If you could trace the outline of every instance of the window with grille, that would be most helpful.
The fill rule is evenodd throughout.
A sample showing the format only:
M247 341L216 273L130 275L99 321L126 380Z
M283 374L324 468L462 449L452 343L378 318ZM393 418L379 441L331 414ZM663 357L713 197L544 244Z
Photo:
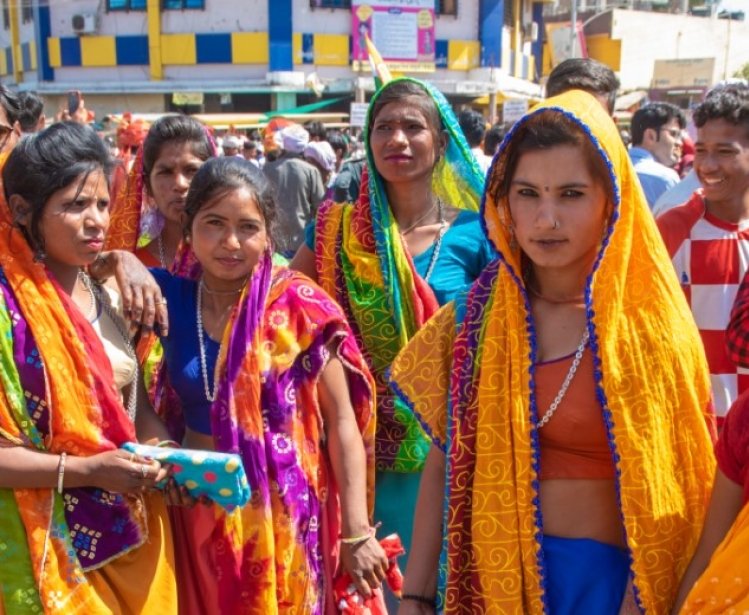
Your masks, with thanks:
M146 10L146 0L107 0L107 11L121 11L142 10Z
M112 11L125 11L146 10L147 0L107 0L107 10ZM205 0L161 0L163 10L189 10L193 9L202 10L205 8Z
M201 10L205 8L205 4L204 0L163 0L162 6L166 10L175 10L196 9Z

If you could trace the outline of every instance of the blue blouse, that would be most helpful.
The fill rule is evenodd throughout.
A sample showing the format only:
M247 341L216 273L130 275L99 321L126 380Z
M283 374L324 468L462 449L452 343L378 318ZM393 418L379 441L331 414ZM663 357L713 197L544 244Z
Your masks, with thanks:
M493 247L483 232L479 213L465 210L461 210L443 237L437 261L428 282L433 291L440 306L452 300L460 293L468 289L484 268L496 255ZM416 271L421 277L426 276L436 245L434 242L426 251L412 257ZM305 244L314 252L315 234L314 222L307 226L305 233Z
M210 412L211 404L206 397L200 362L200 353L197 329L197 292L198 282L174 276L164 269L150 269L167 301L169 324L169 335L161 338L170 383L181 401L186 426L193 431L211 436ZM208 336L204 329L203 334L205 345L206 365L210 389L214 388L213 380L220 344Z

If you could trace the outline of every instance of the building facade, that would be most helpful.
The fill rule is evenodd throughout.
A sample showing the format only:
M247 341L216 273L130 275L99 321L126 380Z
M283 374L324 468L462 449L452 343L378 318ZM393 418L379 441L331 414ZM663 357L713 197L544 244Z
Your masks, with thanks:
M307 101L311 94L310 79L324 87L324 97L372 89L370 72L352 70L352 16L349 0L2 0L4 29L0 30L0 77L4 83L40 92L49 101L62 103L66 90L83 90L88 106L102 112L122 111L161 112L168 109L173 92L206 94L206 111L263 111L269 109L286 109ZM435 45L435 71L422 75L451 96L476 96L500 90L536 96L542 44L531 35L542 31L542 4L527 0L436 0Z

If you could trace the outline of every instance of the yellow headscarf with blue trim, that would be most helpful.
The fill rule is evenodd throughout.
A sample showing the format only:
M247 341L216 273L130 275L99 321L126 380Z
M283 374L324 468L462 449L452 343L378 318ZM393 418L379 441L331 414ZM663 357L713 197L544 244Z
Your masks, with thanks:
M501 255L476 282L468 299L460 333L455 335L455 308L446 305L398 356L391 375L436 444L447 453L448 475L445 512L445 613L548 613L544 590L543 525L538 498L539 447L533 373L536 351L535 329L521 272L521 253L511 244L509 228L503 217L508 204L495 198L517 130L534 115L551 111L563 114L583 130L607 165L614 188L614 210L585 291L587 323L594 360L596 387L616 468L616 483L631 561L636 600L647 613L668 614L682 574L693 553L701 527L714 468L710 429L712 425L709 378L701 340L627 153L612 120L592 96L578 91L557 96L534 108L508 135L490 171L483 207L485 230Z

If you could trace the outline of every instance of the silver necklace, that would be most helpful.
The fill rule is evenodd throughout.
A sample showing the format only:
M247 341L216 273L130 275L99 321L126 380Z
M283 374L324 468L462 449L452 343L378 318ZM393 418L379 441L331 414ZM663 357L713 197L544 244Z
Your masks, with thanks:
M104 300L101 294L103 292L98 285L93 284L89 276L85 272L80 271L79 276L92 297L92 302L95 307L99 303L110 320L115 326L123 340L126 352L129 358L133 361L134 367L134 376L131 382L126 411L131 420L134 420L137 412L137 391L139 384L139 366L136 353L132 345L127 331L123 325L123 321L114 312L108 300Z
M79 269L78 276L87 292L89 296L89 307L85 316L89 323L91 323L96 319L97 313L97 305L96 301L97 299L89 280L88 275L83 271Z
M413 223L406 228L400 231L404 236L412 231L416 228L438 207L441 209L441 202L438 198L436 203L433 203L432 207L421 216Z
M448 226L444 218L442 201L438 198L438 214L440 227L433 251L424 279L427 283L430 279L437 262L439 255L443 238L448 228Z
M549 422L561 403L579 367L586 347L589 339L589 333L587 327L584 333L575 353L573 361L568 373L559 390L555 398L543 416L537 421L536 426L539 429Z

